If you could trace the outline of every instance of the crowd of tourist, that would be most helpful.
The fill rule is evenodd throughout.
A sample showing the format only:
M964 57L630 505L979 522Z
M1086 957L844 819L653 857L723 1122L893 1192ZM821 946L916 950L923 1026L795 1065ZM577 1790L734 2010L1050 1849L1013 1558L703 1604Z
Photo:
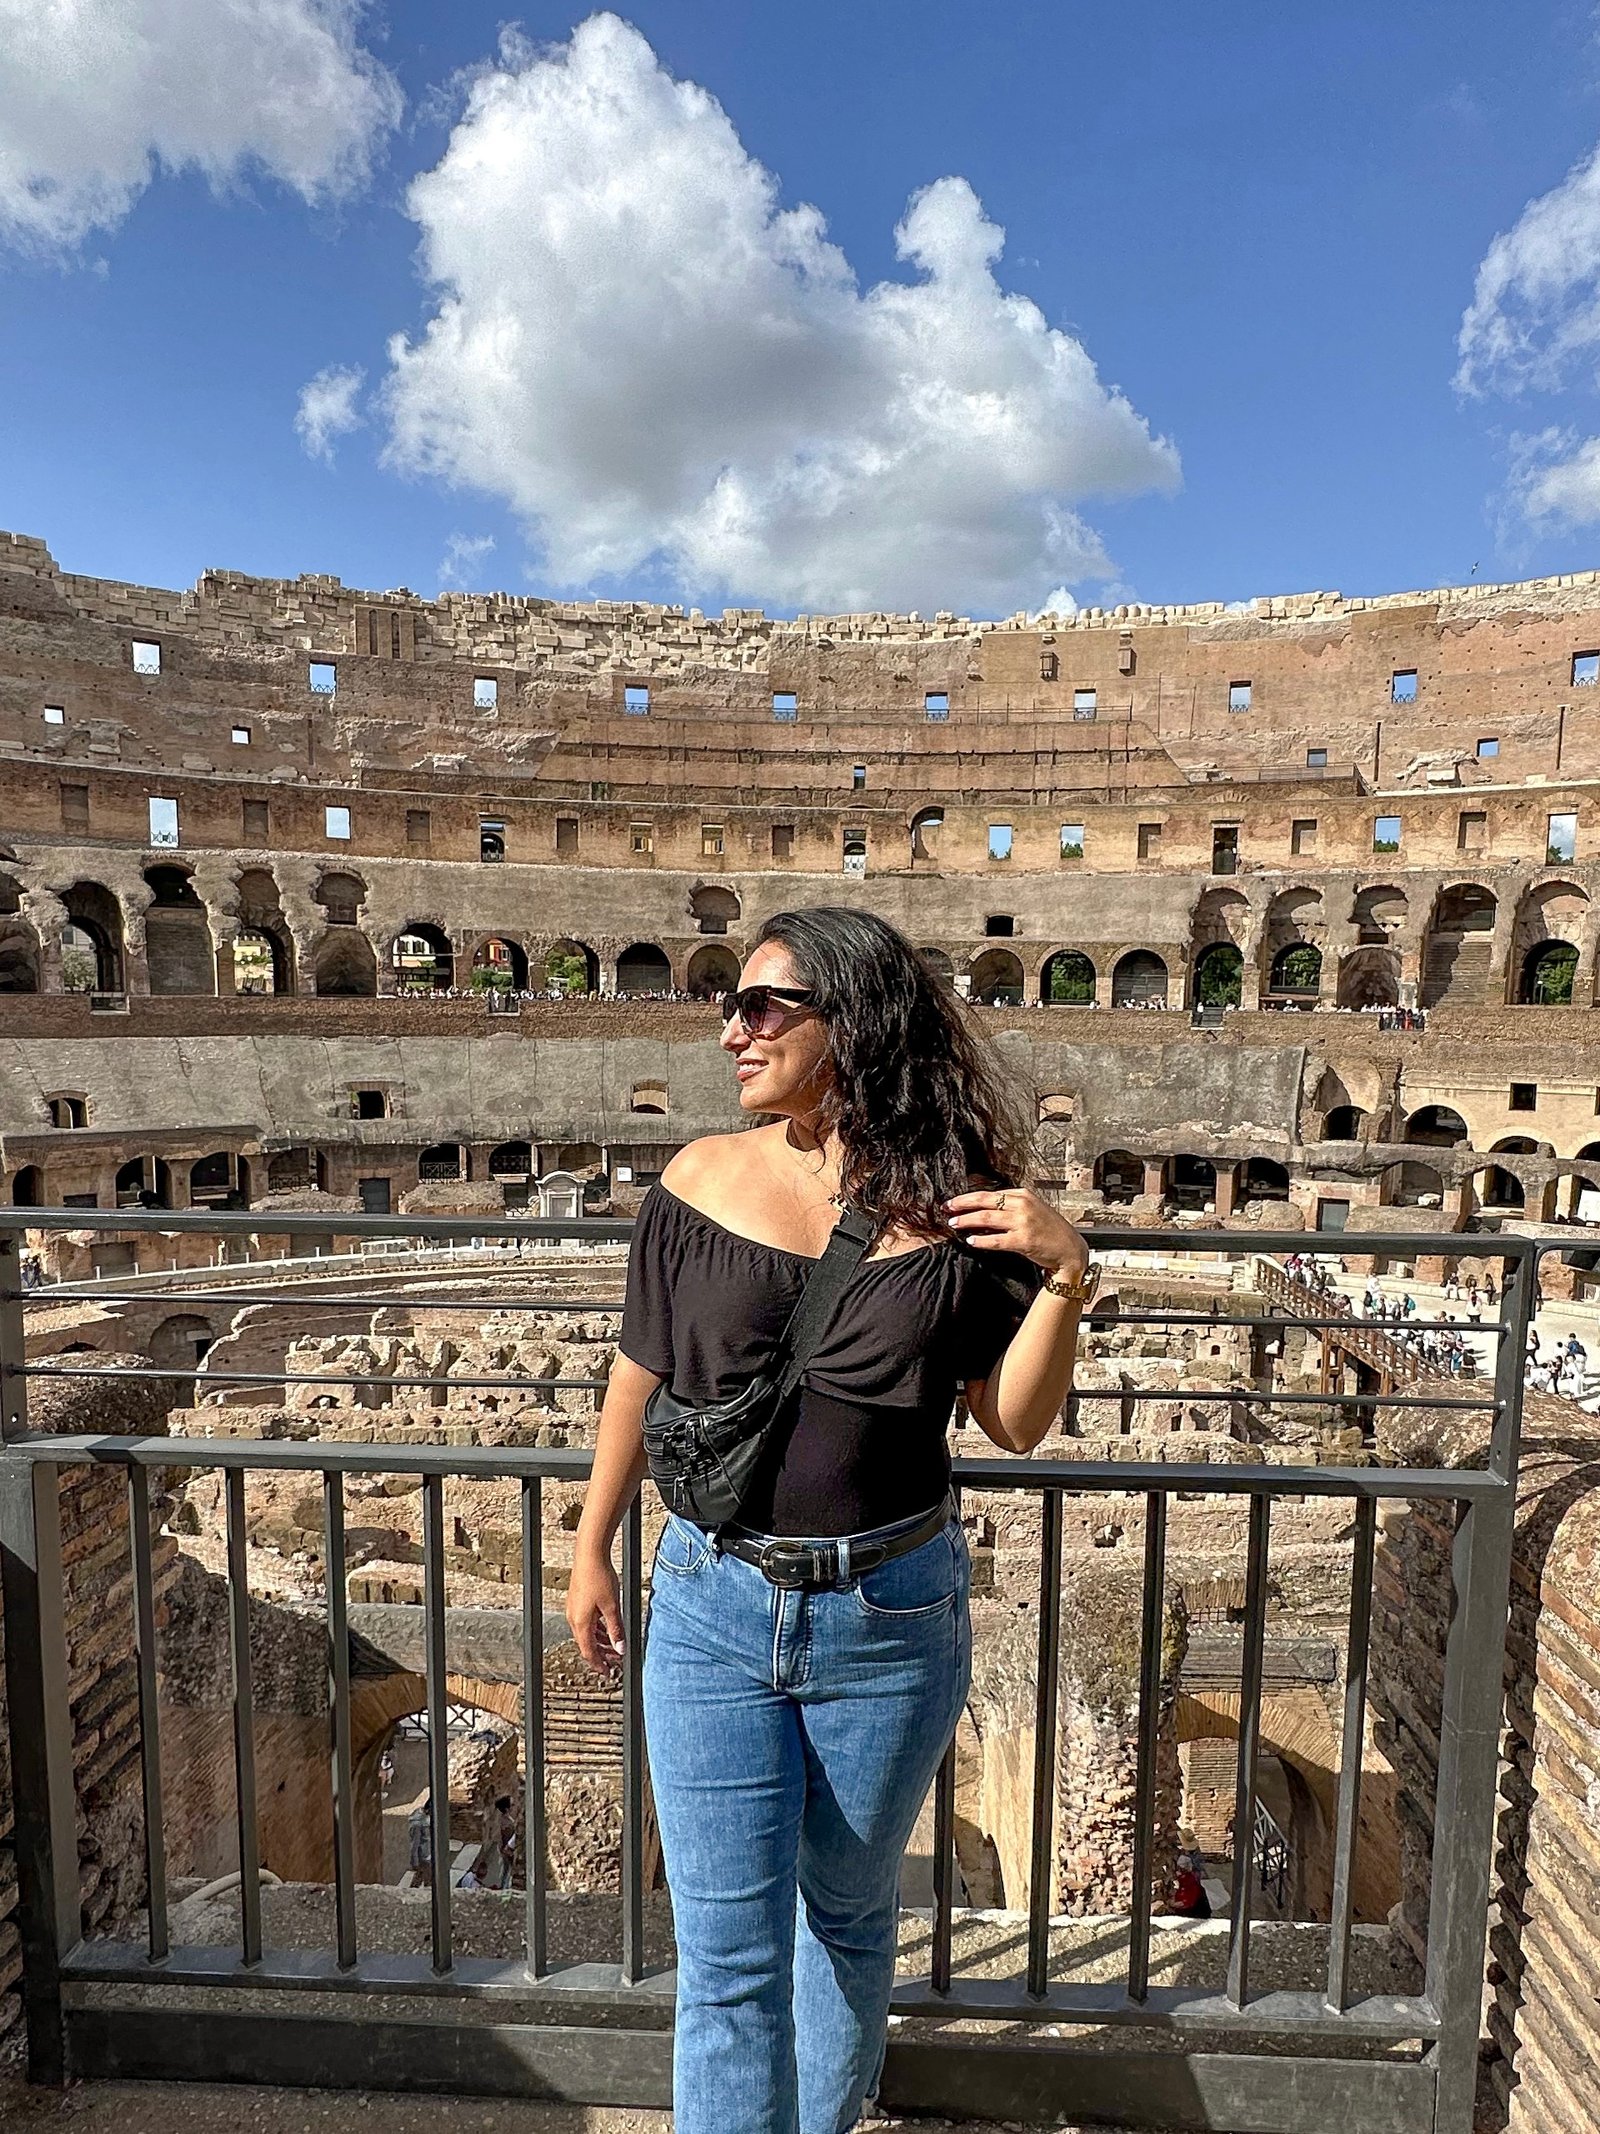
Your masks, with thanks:
M1408 1289L1387 1297L1370 1276L1359 1300L1345 1297L1335 1284L1332 1269L1348 1275L1348 1263L1341 1257L1329 1264L1305 1254L1289 1254L1284 1261L1285 1272L1339 1314L1346 1313L1380 1327L1385 1337L1418 1359L1428 1369L1450 1377L1478 1374L1481 1365L1468 1333L1456 1329L1461 1315L1449 1306L1464 1305L1466 1328L1492 1323L1501 1294L1492 1270L1463 1272L1451 1267L1443 1283L1444 1324L1418 1325L1418 1302ZM1547 1350L1535 1327L1529 1328L1525 1383L1528 1390L1581 1400L1588 1392L1587 1348L1576 1332L1553 1338ZM1535 1313L1545 1306L1543 1287L1536 1284L1533 1302Z

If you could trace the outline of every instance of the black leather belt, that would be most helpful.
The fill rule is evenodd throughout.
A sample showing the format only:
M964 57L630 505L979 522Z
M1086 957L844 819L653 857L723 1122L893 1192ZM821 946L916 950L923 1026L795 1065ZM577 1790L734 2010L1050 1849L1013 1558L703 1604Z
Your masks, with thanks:
M808 1541L786 1536L771 1536L736 1527L723 1528L717 1535L717 1547L758 1567L771 1584L787 1589L835 1587L927 1542L944 1529L955 1509L950 1495L928 1513L856 1536L846 1536L824 1541Z

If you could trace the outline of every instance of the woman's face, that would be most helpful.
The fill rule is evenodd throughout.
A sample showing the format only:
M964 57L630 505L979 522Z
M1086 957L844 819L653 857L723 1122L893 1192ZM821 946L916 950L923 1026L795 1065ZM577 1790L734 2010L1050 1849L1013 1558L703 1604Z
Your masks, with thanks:
M824 1022L813 1008L786 1003L784 1018L776 1032L761 1037L750 1034L737 1014L724 1024L720 1044L734 1059L741 1110L804 1118L817 1110L829 1085L830 1071ZM799 987L801 983L781 942L765 942L745 961L738 982L740 988L755 985Z

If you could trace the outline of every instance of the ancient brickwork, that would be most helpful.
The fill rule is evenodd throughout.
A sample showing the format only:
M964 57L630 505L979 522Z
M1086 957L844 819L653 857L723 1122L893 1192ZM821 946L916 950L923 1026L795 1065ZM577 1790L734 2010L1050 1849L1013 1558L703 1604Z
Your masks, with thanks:
M82 1924L85 1932L112 1933L138 1913L146 1891L135 1653L133 1648L128 1491L119 1470L84 1466L61 1471L61 1553ZM166 1433L166 1401L158 1386L121 1379L35 1381L30 1408L34 1426L57 1434ZM0 1673L0 2033L17 2019L21 1956L16 1924L16 1874L9 1839L13 1827L10 1770L4 1747L11 1734L4 1678ZM159 1532L161 1496L152 1491L152 1564L163 1614L178 1570L174 1543ZM138 1367L141 1357L95 1358Z

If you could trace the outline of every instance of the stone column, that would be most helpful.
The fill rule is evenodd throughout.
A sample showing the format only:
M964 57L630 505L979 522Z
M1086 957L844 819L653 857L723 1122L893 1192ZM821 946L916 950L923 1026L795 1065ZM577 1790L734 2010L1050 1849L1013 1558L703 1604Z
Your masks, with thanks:
M1216 1182L1215 1187L1215 1202L1216 1214L1219 1219L1232 1214L1235 1210L1239 1167L1236 1162L1219 1162L1214 1164Z
M124 902L123 909L123 938L122 957L124 993L129 997L148 997L150 993L146 933L143 909L133 913Z
M1158 1157L1146 1157L1143 1161L1144 1174L1143 1179L1143 1194L1160 1197L1165 1191L1166 1159Z

